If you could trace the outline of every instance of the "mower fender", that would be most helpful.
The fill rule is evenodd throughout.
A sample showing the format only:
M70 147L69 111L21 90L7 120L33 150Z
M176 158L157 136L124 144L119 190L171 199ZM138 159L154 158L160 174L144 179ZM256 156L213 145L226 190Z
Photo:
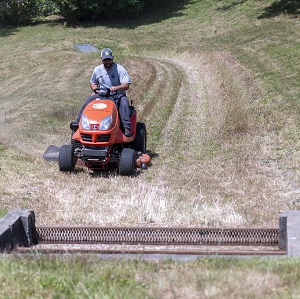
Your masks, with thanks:
M80 141L81 136L79 130L76 130L72 137L73 141L74 140Z

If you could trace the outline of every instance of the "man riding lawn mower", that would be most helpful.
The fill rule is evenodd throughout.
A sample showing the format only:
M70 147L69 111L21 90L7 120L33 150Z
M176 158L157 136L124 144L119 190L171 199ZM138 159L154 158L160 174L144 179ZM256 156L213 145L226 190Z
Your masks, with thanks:
M75 122L71 122L72 137L70 145L63 145L59 151L58 163L60 171L73 171L78 159L82 160L86 167L92 170L109 170L118 169L119 175L132 176L135 172L136 168L146 169L150 161L150 156L146 154L146 128L145 124L137 121L137 114L135 109L129 102L125 92L131 83L128 73L123 66L113 62L112 50L106 48L101 53L101 58L103 63L95 68L90 81L90 86L94 93L87 98Z

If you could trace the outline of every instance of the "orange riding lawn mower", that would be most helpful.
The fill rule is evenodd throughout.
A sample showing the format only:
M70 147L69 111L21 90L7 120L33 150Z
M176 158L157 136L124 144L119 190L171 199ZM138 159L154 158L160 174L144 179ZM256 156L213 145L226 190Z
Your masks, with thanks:
M118 109L114 100L114 94L109 92L109 90L104 90L95 89L100 97L90 102L85 108L79 122L71 122L70 127L72 131L71 144L63 145L60 148L53 145L49 146L43 156L45 160L58 162L60 171L67 172L72 172L77 164L82 165L93 171L113 171L117 170L119 175L126 176L131 176L135 174L137 168L143 169L147 169L150 163L150 157L146 152L146 146L147 140L145 123L137 122L137 113L131 102L130 111L131 133L130 137L125 136L123 127L120 120Z

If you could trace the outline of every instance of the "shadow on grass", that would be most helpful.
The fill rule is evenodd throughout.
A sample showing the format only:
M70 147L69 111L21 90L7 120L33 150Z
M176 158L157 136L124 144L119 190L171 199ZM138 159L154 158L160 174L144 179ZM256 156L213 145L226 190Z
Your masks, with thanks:
M88 172L89 176L93 178L106 178L108 179L113 177L118 176L118 172L117 168L109 170L98 170L90 171L86 169L88 168L77 168L75 171L75 173ZM135 177L139 176L142 172L147 171L147 169L151 167L151 160L150 163L145 171L139 168L136 170ZM158 157L158 154L151 151L147 151L148 154L150 155L151 159Z
M19 28L23 27L32 26L36 26L42 24L46 24L50 26L56 26L60 24L63 24L64 22L63 18L59 16L50 16L40 20L36 20L27 25L14 25L6 23L1 23L0 21L0 37L7 37L14 34Z
M233 8L246 2L248 0L242 0L240 1L236 1L231 3L231 4L223 6L223 7L217 9L217 10L222 11L227 11Z
M296 17L300 16L300 0L276 0L270 5L264 9L264 13L262 13L259 17L258 15L258 19L265 19L274 17L280 15L290 15ZM248 1L246 0L240 0L238 1L232 1L231 3L220 8L217 9L220 11L227 11L234 8L239 5L241 5L246 2Z
M104 27L123 29L121 28L132 29L144 25L148 25L154 23L158 23L170 18L181 16L184 15L182 11L185 7L187 5L197 1L197 0L162 0L157 3L152 5L144 12L137 16L133 18L127 18L123 15L121 16L117 16L113 19L105 18L101 18L101 21L79 22L75 24L67 24L63 18L59 16L50 16L42 20L38 20L28 25L31 26L36 26L42 23L46 24L50 27L54 27L63 24L69 27L79 27L88 28L96 26L106 26ZM12 34L17 30L18 26L7 26L0 23L0 37L8 36Z
M0 24L0 37L6 37L11 35L14 34L15 30L16 32L16 27L12 26L8 26L6 25Z
M258 19L265 19L274 17L280 15L290 15L295 17L299 17L300 15L300 1L298 0L276 0L278 1L274 1L274 3L264 9L265 12L258 17Z
M182 12L186 5L190 4L198 0L162 0L157 3L152 5L144 12L137 16L131 18L124 15L113 18L101 18L101 21L79 22L75 24L66 24L66 26L71 27L79 27L88 28L96 26L104 26L109 28L128 29L134 29L140 26L149 24L158 23L170 18L182 16L184 12ZM49 26L54 26L61 23L62 21L60 18L60 20L49 22Z

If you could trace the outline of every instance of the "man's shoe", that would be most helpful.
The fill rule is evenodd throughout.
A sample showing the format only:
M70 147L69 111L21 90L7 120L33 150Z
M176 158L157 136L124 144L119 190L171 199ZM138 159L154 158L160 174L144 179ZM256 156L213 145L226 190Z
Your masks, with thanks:
M127 137L131 137L132 135L129 128L125 128L125 136Z

